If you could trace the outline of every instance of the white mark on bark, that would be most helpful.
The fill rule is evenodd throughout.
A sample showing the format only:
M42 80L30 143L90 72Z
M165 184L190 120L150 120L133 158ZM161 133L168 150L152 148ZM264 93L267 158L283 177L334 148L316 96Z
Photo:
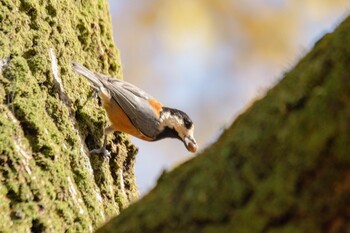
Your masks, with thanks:
M70 177L68 175L67 179L69 186L69 191L72 197L74 202L76 203L79 208L79 214L84 214L84 211L82 207L81 208L81 203L83 203L82 199L77 197L78 194L72 181Z
M98 200L101 204L103 201L103 200L100 193L96 191L95 193L97 201Z
M30 175L32 175L32 172L29 166L29 161L32 157L24 150L21 144L18 140L15 139L14 141L15 143L15 148L18 153L22 156L21 159L22 164L23 164L25 171ZM34 176L33 178L35 178Z
M125 190L125 187L123 175L123 170L124 169L120 168L118 170L118 175L120 187L120 190L122 194L126 199L127 197Z
M33 179L35 179L35 177L30 175L33 175L29 165L29 160L33 158L32 157L28 152L27 154L25 147L21 142L20 138L18 138L15 134L13 140L15 148L15 149L21 156L21 161L23 165L25 170L31 177ZM7 112L6 113L7 118L11 120L13 123L18 124L18 120L15 117L11 111Z
M0 71L1 73L3 68L4 68L9 64L10 58L5 58L7 59L0 59Z
M9 120L10 119L13 123L18 124L19 122L13 114L12 112L7 112L6 114Z
M55 85L57 86L59 90L59 91L60 96L63 92L64 94L64 90L61 78L60 78L58 69L58 65L56 57L52 48L50 48L49 51L51 62L52 67L53 77L55 81Z

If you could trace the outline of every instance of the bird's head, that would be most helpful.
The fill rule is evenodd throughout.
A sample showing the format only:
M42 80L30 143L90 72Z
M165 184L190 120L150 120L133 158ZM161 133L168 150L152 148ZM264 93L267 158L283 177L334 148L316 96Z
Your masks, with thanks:
M193 153L197 151L198 147L196 142L194 138L194 125L192 121L189 116L185 113L179 110L170 108L163 107L163 111L161 112L160 121L160 130L161 132L158 139L161 139L167 137L177 138L181 140L184 144L187 150Z

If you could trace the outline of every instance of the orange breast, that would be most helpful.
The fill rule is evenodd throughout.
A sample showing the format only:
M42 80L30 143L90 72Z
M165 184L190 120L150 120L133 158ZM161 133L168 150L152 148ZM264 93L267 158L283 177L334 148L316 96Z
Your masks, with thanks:
M148 137L138 130L132 123L128 117L119 105L115 102L111 102L109 98L106 96L101 96L102 98L103 105L107 113L109 119L114 130L117 131L127 133L138 138L148 141L152 141L155 140L149 137Z

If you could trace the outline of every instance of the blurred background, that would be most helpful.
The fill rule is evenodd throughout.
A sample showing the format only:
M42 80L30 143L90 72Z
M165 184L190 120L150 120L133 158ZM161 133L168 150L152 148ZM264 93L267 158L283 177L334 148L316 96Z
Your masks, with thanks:
M350 0L238 0L234 1L224 0L109 0L110 9L113 22L114 40L121 53L124 79L143 89L161 101L163 105L180 109L187 113L196 124L195 136L201 150L213 143L220 135L223 129L229 126L237 116L256 99L262 97L267 90L281 79L284 73L291 69L298 60L311 49L314 43L326 33L332 31L350 12ZM193 156L188 152L180 141L172 139L151 143L132 138L133 143L139 148L136 165L136 179L141 195L147 193L154 185L158 177L164 170L168 170Z

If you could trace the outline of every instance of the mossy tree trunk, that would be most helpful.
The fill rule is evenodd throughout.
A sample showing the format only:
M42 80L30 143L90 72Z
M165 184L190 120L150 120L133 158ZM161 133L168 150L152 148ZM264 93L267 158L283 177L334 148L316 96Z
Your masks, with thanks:
M350 17L338 27L334 33L327 35L317 43L311 52L273 88L262 99L257 101L226 130L217 142L200 155L161 177L156 188L139 202L134 204L98 231L99 233L114 232L122 233L151 232L184 232L188 233L207 232L219 233L245 232L249 233L258 232L306 232L350 232L350 48Z
M112 41L111 25L108 6L105 0L90 1L70 0L59 1L49 0L0 0L0 224L0 232L90 232L110 217L117 214L137 196L133 170L136 150L123 135L114 135L109 145L112 152L109 162L102 156L89 156L88 150L101 146L103 131L106 121L105 113L99 106L97 99L86 101L91 93L91 88L84 78L74 73L71 68L71 60L77 60L94 70L121 78L121 70L119 54Z

